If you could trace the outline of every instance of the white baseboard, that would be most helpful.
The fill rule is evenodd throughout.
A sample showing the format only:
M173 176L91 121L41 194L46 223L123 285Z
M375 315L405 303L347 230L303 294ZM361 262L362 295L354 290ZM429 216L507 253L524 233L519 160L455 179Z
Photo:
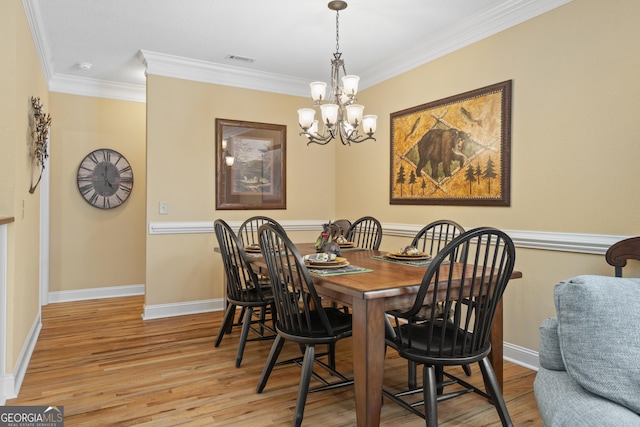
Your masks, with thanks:
M94 299L108 298L129 296L138 295L144 295L145 291L145 285L141 284L136 285L131 285L107 287L64 291L49 292L48 297L49 303L67 302Z
M26 373L29 363L37 342L42 327L41 314L39 311L23 346L20 353L14 369L12 373L8 373L1 378L2 384L0 399L0 405L5 405L7 399L11 399L18 396L22 382Z
M539 361L538 352L529 349L505 342L503 345L503 359L516 364L535 371L538 371L539 367Z
M145 320L194 314L202 313L206 312L219 311L224 309L224 301L223 297L218 299L214 299L165 304L149 305L145 305L142 318Z

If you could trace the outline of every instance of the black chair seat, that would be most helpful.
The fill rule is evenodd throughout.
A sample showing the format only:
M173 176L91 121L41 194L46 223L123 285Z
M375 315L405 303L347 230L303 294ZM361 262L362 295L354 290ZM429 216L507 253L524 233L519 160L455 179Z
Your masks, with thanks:
M309 323L303 328L284 328L277 323L276 330L284 335L288 338L293 338L302 343L309 341L318 344L324 344L333 342L352 335L352 319L350 314L346 314L342 310L331 307L324 307L324 310L334 335L328 336L320 315L318 311L314 310L309 312Z
M449 322L435 321L431 332L432 327L429 323L407 324L400 326L400 341L388 340L387 344L398 351L401 356L422 364L429 364L433 363L446 364L447 356L452 355L451 365L460 365L462 359L465 364L476 362L489 354L491 348L488 341L482 350L475 348L467 352L464 348L473 341L473 334L462 331ZM429 337L429 342L424 338Z
M243 291L242 298L235 298L231 296L227 295L227 304L231 303L240 306L252 306L256 307L267 306L273 303L273 295L270 288L260 286L259 289L255 288Z

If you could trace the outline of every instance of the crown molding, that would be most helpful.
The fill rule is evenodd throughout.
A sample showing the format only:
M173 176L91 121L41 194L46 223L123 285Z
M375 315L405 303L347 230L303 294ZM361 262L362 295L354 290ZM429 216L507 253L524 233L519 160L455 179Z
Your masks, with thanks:
M138 85L115 82L60 74L57 74L49 80L49 90L52 92L57 92L78 95L129 101L146 103L146 85Z
M572 0L511 0L485 12L461 21L427 40L422 40L399 51L398 55L384 60L360 74L362 90L413 69L570 2ZM147 74L162 76L303 97L308 97L308 80L281 74L260 72L249 69L142 50L137 55L145 65ZM83 78L54 73L50 60L50 50L46 41L38 3L32 0L22 0L44 75L51 91L140 102L145 102L144 86Z
M573 0L512 0L482 13L460 21L456 25L438 33L437 37L422 40L399 51L397 55L380 62L375 66L360 74L362 88L369 87L404 73L479 41L568 3Z
M242 88L298 96L307 96L309 91L308 80L286 75L254 71L250 69L198 60L155 52L140 50L137 57L145 64L147 74L156 75Z
M40 10L38 2L31 0L22 0L22 3L38 57L41 65L44 76L46 82L49 82L52 76L52 67L49 61L51 57L49 46L44 37L45 32L42 20L42 14Z

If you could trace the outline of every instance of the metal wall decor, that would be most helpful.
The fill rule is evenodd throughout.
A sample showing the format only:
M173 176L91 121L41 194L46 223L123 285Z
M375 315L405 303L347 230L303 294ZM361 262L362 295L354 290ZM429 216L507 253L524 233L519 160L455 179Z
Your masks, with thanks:
M32 131L33 140L32 163L32 172L29 193L33 194L41 180L45 166L45 162L48 157L48 142L49 132L52 121L51 117L43 111L43 104L39 97L31 97L31 104L33 112L32 116L33 120L30 124Z

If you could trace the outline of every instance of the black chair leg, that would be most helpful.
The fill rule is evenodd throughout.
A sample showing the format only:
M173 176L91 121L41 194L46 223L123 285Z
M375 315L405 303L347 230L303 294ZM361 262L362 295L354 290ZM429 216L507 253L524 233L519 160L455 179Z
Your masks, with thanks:
M469 365L462 365L463 370L467 376L471 376L472 374L471 369Z
M236 305L228 305L226 310L225 315L217 336L215 344L215 347L219 347L219 346L224 335L227 330L231 326L233 322L236 309Z
M278 357L284 344L285 339L278 335L276 336L266 363L258 383L257 389L257 393L261 393L265 387L272 370L276 363Z
M238 347L237 355L236 360L236 367L240 367L243 356L244 349L248 338L248 334L252 320L253 314L253 307L247 307L244 313L244 319L242 319L242 326L241 335Z
M272 328L275 332L276 328L276 324L277 314L276 307L275 303L274 303L270 305L270 311Z
M417 365L416 363L412 361L408 361L408 389L412 389L416 388L417 382Z
M233 323L236 325L240 325L241 324L244 317L244 316L246 309L245 307L242 307L240 312L238 318L237 322Z
M335 370L336 366L335 349L335 343L330 343L332 344L328 344L328 356L329 366L333 369Z
M513 425L511 420L496 376L488 357L484 357L479 363L480 368L482 373L487 390L492 397L494 406L495 406L504 427L512 427Z
M305 351L299 388L299 392L294 417L294 426L299 427L302 423L304 413L304 409L312 375L315 358L315 345L307 345Z
M436 390L438 395L442 395L444 390L444 367L440 366L435 367L436 386Z
M423 365L423 394L425 414L426 423L427 427L435 427L438 425L437 410L437 401L438 397L437 388L436 370L433 366Z

